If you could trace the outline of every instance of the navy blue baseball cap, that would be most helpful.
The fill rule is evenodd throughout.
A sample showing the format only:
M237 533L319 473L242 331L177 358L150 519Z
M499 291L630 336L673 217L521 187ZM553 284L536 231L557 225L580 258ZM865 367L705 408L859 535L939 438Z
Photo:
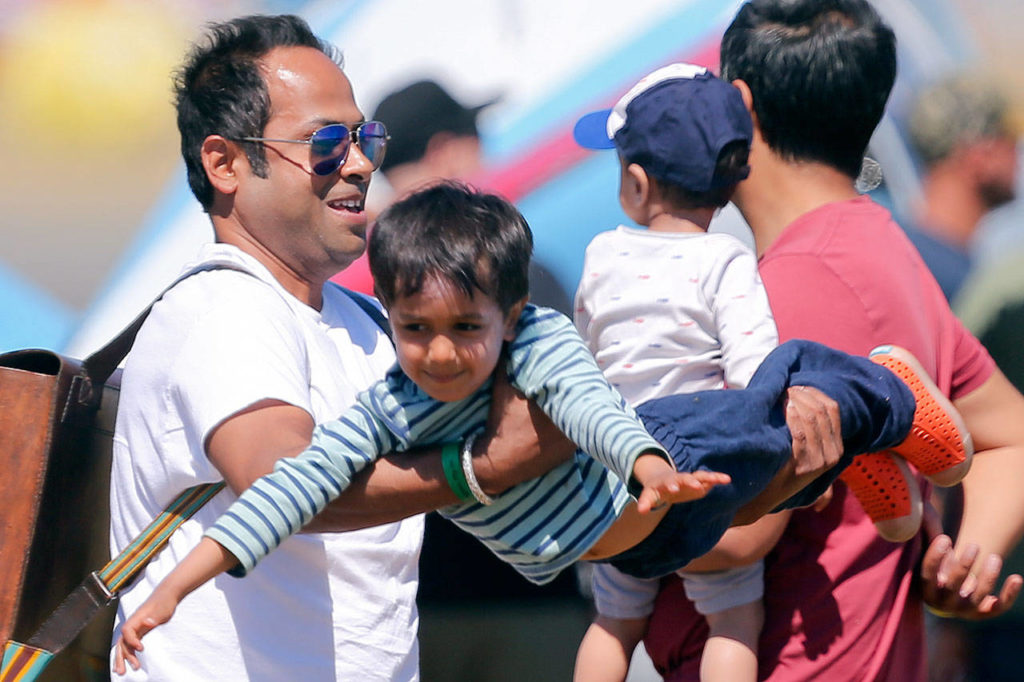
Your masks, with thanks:
M583 147L593 149L617 149L628 162L638 164L657 179L698 193L743 180L750 173L747 167L739 177L713 178L718 155L726 144L739 140L750 144L753 132L751 118L738 89L714 76L704 67L681 62L660 68L644 77L611 108L581 116L574 129L574 139Z

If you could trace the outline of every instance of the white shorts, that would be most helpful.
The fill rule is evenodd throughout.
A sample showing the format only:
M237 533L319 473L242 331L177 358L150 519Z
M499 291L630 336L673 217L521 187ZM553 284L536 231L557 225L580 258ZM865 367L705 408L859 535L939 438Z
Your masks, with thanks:
M763 560L750 565L722 571L708 572L678 572L682 578L686 595L694 604L697 611L703 615L720 612L733 607L760 600L764 593L764 573Z

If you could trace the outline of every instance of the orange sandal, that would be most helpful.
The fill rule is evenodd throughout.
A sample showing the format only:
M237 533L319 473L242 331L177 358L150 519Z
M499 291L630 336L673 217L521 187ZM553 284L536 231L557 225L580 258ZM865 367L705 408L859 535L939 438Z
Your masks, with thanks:
M857 455L840 476L874 523L880 535L887 540L894 542L904 542L916 535L921 525L923 510L920 489L904 460L888 451Z
M939 389L910 352L898 346L886 345L875 348L868 357L873 361L887 368L899 377L913 392L917 405L911 430L906 439L890 450L909 462L930 481L939 486L948 487L958 483L969 471L973 454L972 440L962 418L950 401Z

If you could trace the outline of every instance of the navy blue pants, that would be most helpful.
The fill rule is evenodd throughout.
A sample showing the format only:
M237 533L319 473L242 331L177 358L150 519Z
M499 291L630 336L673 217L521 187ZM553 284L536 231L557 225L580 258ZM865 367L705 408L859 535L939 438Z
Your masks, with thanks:
M781 404L789 386L812 386L838 402L845 451L839 463L779 507L784 509L808 505L818 498L857 454L879 451L900 443L910 431L916 404L910 389L889 370L862 357L852 356L811 341L791 340L779 346L765 358L746 388L697 392L654 399L636 408L648 431L669 451L680 471L710 470L730 474L732 483L714 488L704 498L672 506L658 527L644 541L609 561L620 570L637 577L652 578L671 573L710 550L730 526L736 512L760 493L792 455L792 443Z

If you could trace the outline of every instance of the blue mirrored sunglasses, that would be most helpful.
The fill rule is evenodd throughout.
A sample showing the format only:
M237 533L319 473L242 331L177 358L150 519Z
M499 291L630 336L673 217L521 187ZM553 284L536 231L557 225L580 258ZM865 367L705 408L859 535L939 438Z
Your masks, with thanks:
M247 137L233 138L238 141L257 142L297 143L310 145L310 167L313 173L320 176L326 176L335 172L344 164L352 143L357 144L361 152L375 169L379 168L384 158L389 137L385 125L378 121L365 121L351 130L344 124L331 124L317 130L306 140L281 139L258 137Z

